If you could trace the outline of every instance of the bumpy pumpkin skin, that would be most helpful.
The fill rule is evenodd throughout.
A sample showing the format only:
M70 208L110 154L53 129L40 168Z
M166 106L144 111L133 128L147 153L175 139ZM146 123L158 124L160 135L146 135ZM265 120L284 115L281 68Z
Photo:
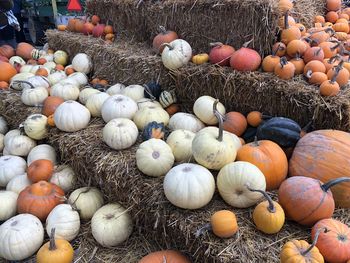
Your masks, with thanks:
M283 209L277 202L273 201L274 206L275 208L275 212L270 212L268 209L269 205L268 201L264 201L264 202L259 203L254 210L253 215L253 220L257 228L261 231L267 234L274 234L279 232L282 228L284 224L285 220L285 214Z
M305 256L301 255L301 253L309 248L309 243L304 240L292 240L288 242L283 246L280 256L280 262L283 263L324 263L324 259L322 255L320 253L317 247L315 247L306 255Z
M277 189L286 177L288 172L288 163L287 158L285 154L281 148L275 143L271 141L267 140L260 140L262 141L253 142L245 145L238 150L236 159L239 161L246 161L251 163L257 166L263 173L265 177L266 181L266 187L267 191Z
M297 176L301 175L317 179L325 183L330 180L341 177L350 177L350 163L349 159L350 153L350 134L342 131L332 130L321 130L307 133L297 144L295 148L289 164L289 176ZM350 208L350 182L344 182L332 187L331 189L336 205L341 207Z
M191 261L185 256L181 253L177 251L173 250L165 250L163 251L159 251L151 253L144 257L138 262L141 263L163 263L166 261L166 263L191 263ZM164 260L165 257L165 261Z

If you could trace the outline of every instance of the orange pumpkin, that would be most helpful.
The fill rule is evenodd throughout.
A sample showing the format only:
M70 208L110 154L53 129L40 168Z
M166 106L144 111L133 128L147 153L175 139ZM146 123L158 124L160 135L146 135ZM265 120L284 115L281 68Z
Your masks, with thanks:
M278 4L279 12L283 14L287 12L293 8L293 2L289 0L279 0Z
M282 79L288 80L294 77L295 73L295 67L293 63L286 61L288 60L284 57L283 56L280 60L280 64L279 62L275 67L274 71L275 75Z
M0 81L4 81L8 83L9 83L11 78L15 75L17 74L17 72L15 68L10 64L6 62L0 62Z
M108 34L113 34L114 32L114 30L112 26L110 25L106 25L104 29L104 33L107 35Z
M271 141L267 140L263 140L259 141L255 140L254 142L246 144L238 150L236 160L241 161L246 161L251 163L258 167L263 173L265 177L266 181L266 190L272 190L277 189L286 177L288 172L288 163L287 158L284 152L279 145Z
M350 171L347 165L350 154L350 134L346 132L335 130L317 130L309 133L299 140L296 146L289 164L289 172L290 176L295 176L302 175L320 180L324 182L344 176L350 177ZM335 186L331 189L336 203L338 206L345 207L350 207L350 183L343 183Z
M53 114L58 106L64 102L64 101L62 98L54 96L48 96L44 101L42 110L42 114L48 117L49 116Z
M75 23L79 20L75 18L72 18L68 20L68 23L66 29L69 31L74 32L75 30Z
M306 36L307 32L306 27L304 25L300 23L296 23L295 26L299 28L300 31L302 36Z
M52 115L49 115L47 120L47 124L51 127L55 127L54 117L53 113Z
M115 35L112 33L108 33L107 35L106 33L105 39L107 40L114 41L115 39Z
M314 23L322 23L322 24L326 22L324 17L320 15L318 15L314 17Z
M320 47L311 47L307 49L304 54L304 59L305 63L307 63L311 61L316 60L323 62L324 58L324 53L322 48Z
M91 17L91 21L93 25L97 25L100 21L100 17L96 15L94 15Z
M315 72L319 72L326 73L326 68L324 64L320 61L316 60L314 60L307 63L304 68L304 75L306 75L310 70L313 74Z
M209 60L212 64L216 64L222 66L229 66L230 62L230 59L235 50L232 46L228 45L224 45L224 44L220 42L216 42L214 43L210 43L211 48L212 47L209 54Z
M178 104L173 104L169 106L165 109L169 115L172 115L180 111L180 105Z
M43 76L47 77L48 75L49 74L47 69L45 68L39 68L35 73L35 75L39 76Z
M280 62L280 57L275 55L269 55L264 58L262 62L262 68L264 72L274 72L274 69L276 65Z
M41 221L45 221L48 215L52 210L56 206L64 202L64 192L61 188L54 184L44 181L40 181L27 187L23 190L20 193L17 200L17 209L18 213L29 213L34 215L38 217Z
M333 11L329 11L326 15L326 17L325 17L327 22L335 23L338 20L339 16L337 12Z
M339 46L339 44L335 44L331 42L327 41L326 41L319 44L319 47L321 47L324 53L324 57L325 59L330 58L336 55L337 53L337 49Z
M324 82L328 80L328 78L326 74L321 72L312 72L310 69L305 76L308 78L308 82L311 84L317 85L321 85Z
M339 85L341 87L347 85L350 75L349 71L345 68L343 66L344 61L340 62L338 66L331 69L327 72L327 76L329 80L332 80L335 76L335 80Z
M85 24L83 20L79 19L76 19L76 21L74 25L74 31L79 33L83 33L84 31L84 24Z
M16 55L21 57L26 60L28 60L32 58L31 54L34 47L28 43L22 42L18 44L16 50Z
M36 183L40 181L49 181L54 171L54 166L51 160L41 159L39 159L34 161L28 166L27 173L28 178L32 183Z
M234 213L228 210L221 210L216 212L212 215L210 220L211 228L214 234L219 237L223 238L227 238L231 237L238 231L238 227L236 217Z
M333 29L337 32L341 32L348 33L349 31L349 27L348 23L344 23L340 22L341 23L336 23L333 25Z
M181 252L173 250L165 250L163 251L159 251L151 253L141 259L138 263L165 263L163 262L170 263L190 263L191 261L184 255Z
M57 25L57 29L60 31L65 31L67 28L67 26L62 24L63 25Z
M55 69L55 70L60 71L64 71L65 70L64 66L60 64L56 64Z
M323 96L335 96L339 93L340 89L340 87L338 83L334 80L327 80L323 82L322 82L320 86L320 94Z
M290 57L294 57L298 55L299 56L303 56L304 53L308 48L307 44L303 41L299 39L295 39L288 43L287 48L287 53Z
M48 61L44 58L39 58L37 61L37 62L39 65L43 65Z
M76 72L75 71L73 68L74 67L68 66L70 67L66 67L65 70L66 75L68 76Z
M247 127L247 121L244 115L238 112L227 112L224 117L223 128L224 130L232 133L238 136L240 136L243 134Z
M260 65L262 60L261 57L258 52L252 49L245 47L247 46L249 42L248 42L243 45L243 47L234 52L231 57L230 61L230 65L232 69L239 71L254 71L258 69Z
M326 6L327 10L332 11L336 11L340 10L342 2L341 4L341 0L327 0L326 2Z
M253 112L249 112L247 116L247 121L250 126L254 127L258 127L262 122L262 113L258 111L251 111Z
M279 18L278 22L278 26L282 29L286 28L285 27L285 20L284 16L283 16ZM289 26L292 26L296 25L296 21L295 20L292 16L288 16L288 22Z
M305 64L304 60L299 57L298 57L291 59L289 62L293 64L295 67L295 75L300 74L302 74L304 70Z
M179 38L176 32L167 30L162 26L160 26L159 29L160 29L160 33L155 36L152 44L154 52L158 53L156 54L161 54L164 48L165 47L161 45L165 43L169 43L172 41Z
M335 58L337 57L335 57L328 59L324 59L323 64L325 65L326 69L325 73L326 72L329 72L327 71L334 67L338 65L339 65L340 61L337 59Z
M274 55L281 57L285 56L286 52L286 46L285 44L281 42L278 42L274 44L272 48L272 54L276 54Z
M13 56L15 55L15 51L13 47L9 45L2 45L0 48L0 56L3 56L9 59Z
M5 81L0 81L0 90L5 90L9 88L9 84Z
M94 25L92 23L88 22L87 21L84 25L83 29L83 33L86 35L91 35L93 31L94 27Z

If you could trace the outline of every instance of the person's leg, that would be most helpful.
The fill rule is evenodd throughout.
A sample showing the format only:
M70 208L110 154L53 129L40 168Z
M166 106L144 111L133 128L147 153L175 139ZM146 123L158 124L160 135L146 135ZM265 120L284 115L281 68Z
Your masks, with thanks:
M0 40L5 44L11 45L14 48L16 48L17 44L15 37L15 30L10 26L6 26L4 29L0 30Z
M21 30L19 31L15 31L16 39L17 43L24 42L25 42L25 37L23 27L23 20L21 14L19 13L20 14L15 14L15 16L17 19L21 28Z

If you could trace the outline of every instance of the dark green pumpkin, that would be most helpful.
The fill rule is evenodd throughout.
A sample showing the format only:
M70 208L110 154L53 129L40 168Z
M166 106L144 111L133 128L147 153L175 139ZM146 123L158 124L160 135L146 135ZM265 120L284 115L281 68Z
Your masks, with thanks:
M160 95L162 91L161 85L159 83L155 82L151 82L146 84L145 83L144 88L145 88L144 93L145 98L155 99L158 100Z
M255 127L249 126L246 130L241 137L243 138L246 143L248 143L253 142L257 132L257 128Z
M165 131L165 127L163 123L158 123L154 121L147 124L142 133L143 140L145 141L153 138L160 139L164 139Z
M258 140L269 140L273 141L278 144L282 147L294 147L300 138L301 127L294 121L288 118L280 117L273 117L259 126L257 132L257 136Z

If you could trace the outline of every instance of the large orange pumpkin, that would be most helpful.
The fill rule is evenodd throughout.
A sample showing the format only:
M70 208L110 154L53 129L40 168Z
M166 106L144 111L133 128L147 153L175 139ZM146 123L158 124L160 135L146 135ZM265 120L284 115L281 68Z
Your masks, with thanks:
M266 181L266 190L272 190L277 189L286 177L288 172L288 163L287 158L281 147L277 144L271 141L267 140L263 140L259 141L255 140L254 142L244 145L238 150L236 159L239 161L246 161L251 163L258 167L263 173L265 177Z
M157 54L161 54L164 48L165 47L161 45L165 43L169 43L172 41L179 38L176 32L164 29L166 28L162 26L160 26L159 29L160 29L160 33L155 36L152 43L153 49Z
M16 50L16 55L21 57L26 60L28 60L32 58L31 53L34 48L33 46L27 43L23 42L22 42L18 44Z
M49 116L53 114L58 106L64 102L64 101L62 98L54 96L48 96L44 101L44 102L42 110L42 114L48 117Z
M247 127L247 121L244 115L238 112L227 112L224 117L223 128L224 130L232 133L238 136L241 136L245 131Z
M0 56L3 56L9 59L10 58L15 55L15 51L14 48L9 45L2 45L0 48Z
M52 210L56 206L64 202L64 192L61 188L54 184L44 181L39 181L39 182L26 187L25 189L21 191L18 197L17 202L17 209L18 213L29 213L34 215L38 217L41 221L45 221L48 215Z
M259 54L259 53L252 49L246 47L242 47L232 54L230 61L230 65L234 70L243 71L254 71L258 69L260 65L262 60L260 55Z
M141 263L165 263L163 262L170 263L190 263L191 261L184 255L181 252L173 250L165 250L163 251L159 251L151 253L144 257L138 262Z
M309 133L299 140L295 148L289 163L289 172L290 176L297 176L301 175L317 179L324 182L341 177L350 177L350 165L349 161L350 151L350 134L346 132L335 130L317 130ZM342 207L350 208L350 182L335 185L331 190L333 194L336 205Z
M318 238L316 245L319 250L324 257L327 262L336 263L344 263L350 261L350 230L348 226L337 220L329 218L330 219L324 219L316 223L312 229L312 239L315 240L315 235L318 229L326 228L326 231L321 233Z
M11 78L15 75L17 74L17 72L15 68L10 64L6 62L0 62L0 81L4 81L9 83Z
M44 159L39 159L34 161L29 165L29 166L27 170L27 175L29 179L32 183L35 183L41 181L49 181L54 171L54 165L53 165L52 161Z

